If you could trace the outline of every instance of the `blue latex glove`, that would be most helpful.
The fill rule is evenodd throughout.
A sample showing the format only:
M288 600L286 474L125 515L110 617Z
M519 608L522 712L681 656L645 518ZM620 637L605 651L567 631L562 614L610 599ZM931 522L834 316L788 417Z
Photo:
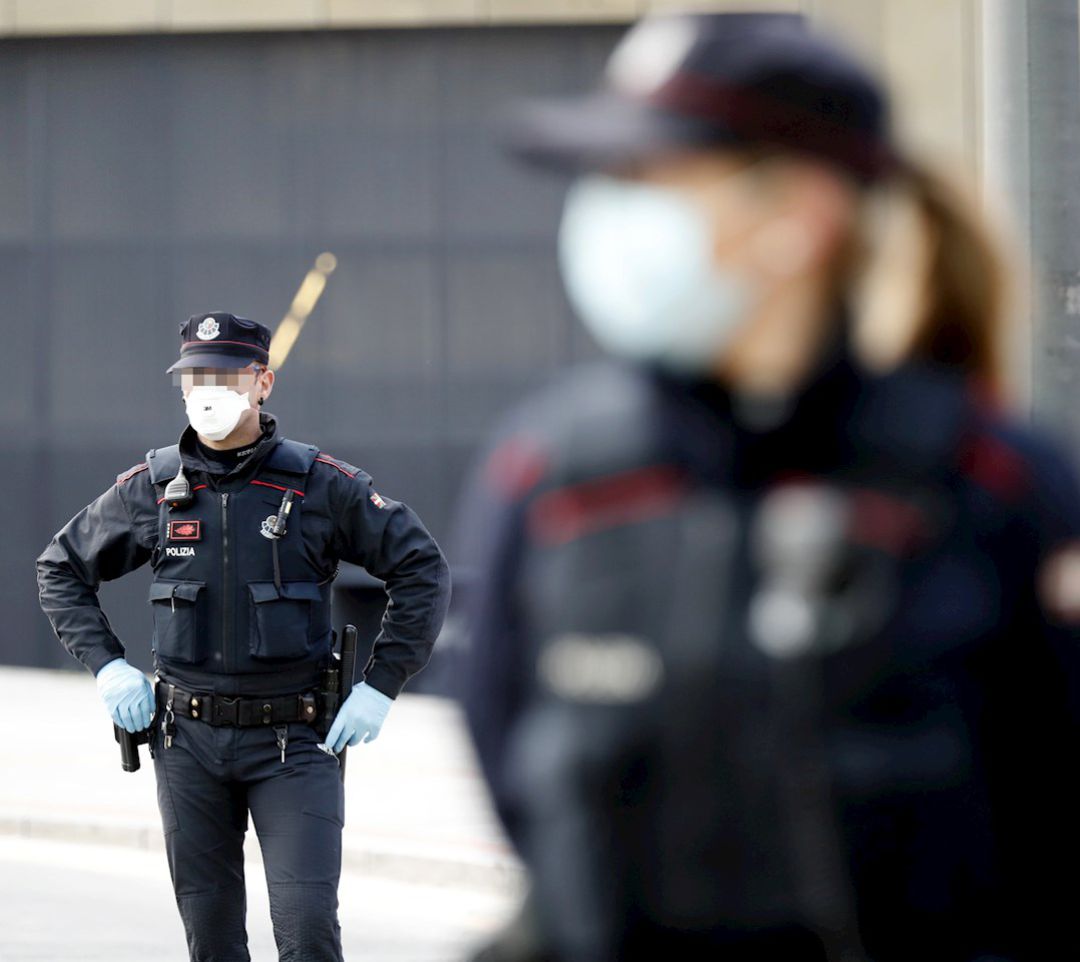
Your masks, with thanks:
M364 683L355 687L338 712L324 742L336 755L347 745L356 745L362 737L365 742L371 742L377 737L394 700Z
M149 726L155 703L153 688L144 674L121 658L107 663L96 675L98 693L102 698L115 724L132 733L143 730Z

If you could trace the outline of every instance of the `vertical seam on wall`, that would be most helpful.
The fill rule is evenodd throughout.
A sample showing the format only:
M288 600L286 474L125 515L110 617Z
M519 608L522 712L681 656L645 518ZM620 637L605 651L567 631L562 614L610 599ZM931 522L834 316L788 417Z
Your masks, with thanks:
M965 135L973 146L973 166L976 171L982 171L984 148L981 125L977 120L981 116L982 98L980 94L980 85L976 80L982 76L981 46L976 33L976 22L974 6L974 0L964 0L962 13L963 21L963 40L962 53L964 76L964 96L963 106L966 128Z
M1032 55L1029 22L1029 2L1020 2L1019 7L1023 25L1022 43L1024 80L1024 124L1025 128L1023 169L1024 195L1024 229L1027 254L1030 290L1025 298L1028 303L1027 318L1028 333L1027 380L1027 416L1032 421L1036 412L1037 339L1041 332L1040 312L1036 306L1039 297L1034 236L1035 232L1035 206L1033 200L1031 162L1033 141L1032 106L1031 101L1032 79L1031 73Z

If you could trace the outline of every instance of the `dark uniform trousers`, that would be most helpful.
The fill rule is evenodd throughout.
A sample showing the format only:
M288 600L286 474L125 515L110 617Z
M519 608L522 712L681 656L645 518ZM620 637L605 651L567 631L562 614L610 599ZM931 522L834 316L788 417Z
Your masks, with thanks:
M320 739L313 727L301 722L289 723L284 764L273 727L215 727L187 717L176 717L176 732L170 748L163 748L160 727L155 725L152 747L167 858L192 962L248 962L243 845L250 811L263 855L274 934L281 962L340 962L342 957L337 911L337 887L340 875L344 796L337 759L316 747Z

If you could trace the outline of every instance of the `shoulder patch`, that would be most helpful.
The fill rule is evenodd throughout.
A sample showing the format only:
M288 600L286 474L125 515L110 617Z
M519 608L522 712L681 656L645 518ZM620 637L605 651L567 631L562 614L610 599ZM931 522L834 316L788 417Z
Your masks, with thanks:
M319 451L315 458L315 462L326 464L334 468L340 472L351 478L355 478L361 473L360 469L348 463L333 457L321 451Z
M147 462L142 462L132 467L126 471L118 475L116 479L116 484L121 485L137 474L148 469L149 466Z

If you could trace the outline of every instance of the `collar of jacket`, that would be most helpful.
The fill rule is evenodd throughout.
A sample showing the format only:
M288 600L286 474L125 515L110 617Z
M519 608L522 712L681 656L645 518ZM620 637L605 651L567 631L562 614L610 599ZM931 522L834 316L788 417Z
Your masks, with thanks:
M255 444L255 451L227 472L222 471L221 466L207 460L200 452L195 431L189 425L182 433L179 442L181 462L186 473L197 472L210 478L217 483L228 481L254 473L269 454L283 439L277 432L277 420L271 413L259 412L259 420L262 434Z
M669 376L659 377L662 430L667 454L705 477L754 488L786 476L807 474L815 476L874 465L880 474L894 473L896 478L937 473L950 463L970 415L971 399L962 375L946 366L913 359L884 374L869 374L858 363L843 340L829 345L814 373L792 399L789 417L763 431L740 422L730 392L711 380L681 381Z

